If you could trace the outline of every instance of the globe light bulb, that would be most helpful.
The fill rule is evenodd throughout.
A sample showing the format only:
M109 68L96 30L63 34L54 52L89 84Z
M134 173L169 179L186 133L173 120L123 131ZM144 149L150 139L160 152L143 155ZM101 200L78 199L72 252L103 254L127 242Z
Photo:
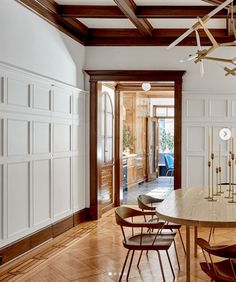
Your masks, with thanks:
M149 91L151 88L151 84L149 83L142 83L142 89L145 91Z

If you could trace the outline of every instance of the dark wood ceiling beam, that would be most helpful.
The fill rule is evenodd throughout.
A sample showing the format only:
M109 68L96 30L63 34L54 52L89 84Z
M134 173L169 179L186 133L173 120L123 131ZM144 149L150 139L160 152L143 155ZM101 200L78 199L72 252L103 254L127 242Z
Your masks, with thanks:
M152 6L136 6L136 16L139 18L190 18L203 17L215 8L211 6ZM85 18L127 18L121 10L116 6L105 6L83 5L60 5L58 10L60 14L64 17ZM225 18L228 16L225 8L215 15L214 18Z
M59 13L64 17L85 18L127 18L121 10L116 6L104 6L84 5L60 5L59 8Z
M89 36L86 45L89 46L167 46L186 31L185 29L153 29L153 36L149 38L145 38L135 29L89 29ZM212 34L219 43L224 43L234 39L229 37L226 29L211 29ZM193 33L180 43L180 45L185 46L196 46L196 38L194 33ZM202 46L208 46L212 45L205 33L201 29L200 32Z
M114 1L122 12L123 12L130 21L134 24L141 34L145 36L146 37L151 37L153 29L150 23L145 19L139 19L136 14L136 5L133 0L114 0Z
M85 46L88 34L88 29L85 25L78 21L74 19L70 19L69 21L65 19L60 15L57 14L58 8L58 7L57 3L52 0L15 0L38 15L57 28L61 31L80 43L84 44Z

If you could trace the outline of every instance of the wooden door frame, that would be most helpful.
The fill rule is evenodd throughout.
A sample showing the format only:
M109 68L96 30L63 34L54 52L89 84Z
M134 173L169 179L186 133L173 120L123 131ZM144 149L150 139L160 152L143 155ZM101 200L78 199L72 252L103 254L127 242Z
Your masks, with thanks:
M89 211L91 220L99 218L97 196L99 184L99 176L98 149L98 95L97 88L98 82L107 81L145 81L149 82L156 81L169 81L174 82L175 115L175 160L175 166L174 189L178 189L181 188L181 154L182 150L181 146L182 134L182 78L185 73L183 70L108 70L84 70L90 77L90 111L89 116L90 120L89 125L89 134L90 142L89 140L90 166L90 206ZM120 168L121 164L120 143L119 133L120 127L120 118L119 96L116 92L115 99L115 179L115 194L114 196L115 206L120 206L120 189L121 177Z

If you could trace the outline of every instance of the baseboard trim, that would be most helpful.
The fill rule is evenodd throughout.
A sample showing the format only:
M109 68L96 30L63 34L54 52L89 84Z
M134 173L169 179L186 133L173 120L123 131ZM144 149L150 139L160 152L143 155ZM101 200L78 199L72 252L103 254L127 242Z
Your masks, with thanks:
M0 265L2 265L29 251L33 249L43 243L47 241L60 235L68 230L84 221L90 220L89 213L89 208L84 209L76 212L70 216L63 219L50 225L45 227L42 229L8 245L0 249Z

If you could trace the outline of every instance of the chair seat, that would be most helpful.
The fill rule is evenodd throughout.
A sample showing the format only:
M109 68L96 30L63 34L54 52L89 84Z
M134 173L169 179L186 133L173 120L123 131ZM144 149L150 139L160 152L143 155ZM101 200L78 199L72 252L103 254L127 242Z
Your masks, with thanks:
M125 248L133 250L133 249L138 250L168 250L172 243L174 239L175 235L173 234L158 235L152 234L139 234L134 236L129 237L126 241L127 242L123 241L123 244ZM156 239L154 243L154 241L155 237ZM142 236L142 240L141 242L141 238Z
M236 279L234 276L231 266L230 262L227 258L227 260L222 260L224 261L214 263L214 270L213 268L213 264L204 262L205 263L200 263L201 269L212 279L217 282L231 282L236 281ZM216 274L215 272L216 269Z
M169 224L165 224L163 228L164 229L177 229L177 230L181 228L181 225L179 224L171 223L167 223ZM150 219L149 222L165 222L163 221L162 221L157 218L152 218L154 219Z

